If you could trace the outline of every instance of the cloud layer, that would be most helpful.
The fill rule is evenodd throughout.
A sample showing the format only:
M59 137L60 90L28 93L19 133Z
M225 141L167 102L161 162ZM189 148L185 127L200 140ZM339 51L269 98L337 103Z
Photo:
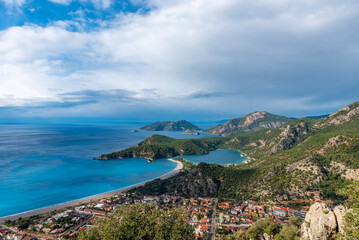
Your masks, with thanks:
M128 118L130 114L153 113L150 118L164 119L175 115L175 111L188 118L212 119L242 115L252 111L265 110L292 116L326 113L357 100L359 87L358 75L359 37L355 29L359 21L359 3L355 1L322 0L318 1L256 0L250 1L236 0L208 1L198 0L166 1L151 0L136 2L151 11L116 12L110 20L96 20L96 27L91 27L94 20L79 12L70 20L56 20L44 26L29 23L23 26L14 26L0 31L0 107L28 109L29 115L44 115L49 114L57 116L64 114L90 116L97 107L105 116ZM92 1L101 8L109 8L112 3L107 1ZM21 6L26 2L6 0L7 5ZM54 1L60 4L69 4L74 1ZM34 111L34 107L48 109Z

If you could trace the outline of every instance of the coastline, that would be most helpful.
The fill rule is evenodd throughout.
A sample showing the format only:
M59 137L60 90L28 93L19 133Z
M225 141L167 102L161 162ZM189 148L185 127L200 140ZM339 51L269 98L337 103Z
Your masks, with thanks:
M125 187L114 190L107 192L94 195L87 197L82 198L75 200L50 206L36 209L7 216L0 217L0 224L8 220L16 220L21 217L21 218L25 218L58 210L62 210L82 204L100 200L104 198L107 198L119 193L122 193L129 190L143 185L156 179L166 179L176 175L183 169L183 164L179 161L171 159L166 159L177 163L176 168L169 172L159 177L155 178L139 183Z

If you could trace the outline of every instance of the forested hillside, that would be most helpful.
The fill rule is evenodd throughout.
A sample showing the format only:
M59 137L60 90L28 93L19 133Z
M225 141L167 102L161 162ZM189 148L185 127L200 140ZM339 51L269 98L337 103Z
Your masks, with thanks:
M291 121L276 129L267 129L245 134L233 134L224 138L207 138L196 140L202 145L212 143L211 148L220 148L240 150L253 160L247 165L224 167L217 165L200 164L195 168L171 179L156 181L136 190L139 193L153 193L160 194L165 193L189 196L218 196L242 199L269 200L296 199L307 198L307 191L313 189L319 189L324 198L342 200L347 197L336 191L354 180L359 181L359 102L356 102L323 119L299 119ZM169 144L173 146L177 145L176 140Z

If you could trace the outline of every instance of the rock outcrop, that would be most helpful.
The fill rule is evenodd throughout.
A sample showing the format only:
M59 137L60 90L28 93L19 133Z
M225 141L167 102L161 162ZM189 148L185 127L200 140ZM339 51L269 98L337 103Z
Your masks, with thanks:
M314 126L319 127L326 125L327 124L339 125L352 120L355 118L358 118L359 112L359 102L356 102L352 104L344 107L336 112L327 117L322 119L323 120Z
M271 153L275 154L276 153L284 150L289 149L295 144L297 139L303 135L307 135L309 130L308 128L308 124L304 123L299 123L301 124L291 125L287 125L279 136L274 142L278 142L273 147L271 151Z
M333 211L336 217L337 222L338 230L340 233L343 233L344 221L344 215L346 214L347 210L344 206L336 206Z
M346 212L345 206L338 206L334 208L334 211L332 211L323 203L317 202L311 206L310 209L306 215L305 219L301 227L301 235L302 235L301 239L306 240L329 240L334 239L336 234L343 229L343 217Z
M293 119L282 116L274 115L267 112L255 112L240 118L235 118L228 121L223 124L214 127L207 130L207 132L212 134L219 135L228 135L232 133L245 133L267 128L270 129L276 128Z

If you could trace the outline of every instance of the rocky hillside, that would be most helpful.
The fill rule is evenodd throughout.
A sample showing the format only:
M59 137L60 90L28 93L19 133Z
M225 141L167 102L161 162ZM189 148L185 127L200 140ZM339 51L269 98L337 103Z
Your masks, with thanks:
M211 128L207 130L208 133L218 135L223 135L225 136L234 133L246 133L255 131L261 129L271 129L276 128L293 119L282 116L272 114L265 112L254 112L243 117L230 120L220 125Z
M156 122L152 124L141 127L140 130L149 131L184 131L189 130L196 131L201 129L197 126L185 120L181 120L179 121L168 121Z
M347 209L342 205L334 207L331 211L324 203L317 202L311 206L309 211L306 215L305 219L301 227L301 235L303 240L322 240L335 239L337 233L343 233L344 223L344 217L347 211Z
M236 166L229 168L213 167L210 174L197 169L197 173L189 171L186 176L186 185L181 181L174 180L170 183L165 180L159 185L164 186L170 185L170 189L181 189L181 191L194 193L190 190L196 188L190 184L195 180L196 173L204 176L211 176L212 180L216 182L216 188L206 188L210 185L202 185L201 191L195 194L213 194L214 189L218 189L217 196L244 199L280 201L290 199L308 199L307 191L313 189L319 189L322 199L345 200L346 196L340 194L337 190L343 188L351 181L359 181L359 115L357 111L359 103L354 103L323 119L301 119L293 120L275 129L264 129L251 133L233 135L216 139L222 139L215 145L211 145L215 148L220 148L240 150L253 160L247 165ZM148 188L156 192L149 184Z

